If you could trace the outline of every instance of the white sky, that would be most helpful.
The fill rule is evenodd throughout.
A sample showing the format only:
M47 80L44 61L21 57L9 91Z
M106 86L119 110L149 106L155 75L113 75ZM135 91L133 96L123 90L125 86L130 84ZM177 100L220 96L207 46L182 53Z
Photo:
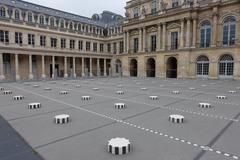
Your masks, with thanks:
M130 0L25 0L25 1L41 5L52 8L60 10L65 11L79 15L88 17L92 17L93 14L98 13L102 13L103 10L107 10L118 14L124 15L125 11L124 7L126 6L126 2Z

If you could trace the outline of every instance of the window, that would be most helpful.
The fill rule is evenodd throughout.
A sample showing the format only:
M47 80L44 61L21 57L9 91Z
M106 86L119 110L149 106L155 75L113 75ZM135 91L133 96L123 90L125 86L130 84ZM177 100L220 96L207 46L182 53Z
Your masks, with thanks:
M236 18L232 16L228 16L230 17L226 17L224 20L223 27L223 45L234 45L236 40L235 37L236 39Z
M111 44L109 42L107 45L107 50L110 54L111 52Z
M60 28L64 28L64 21L62 19L60 23Z
M46 46L46 36L40 36L40 46Z
M113 53L116 54L117 52L117 44L115 43L113 43Z
M50 26L53 27L55 26L55 22L54 18L51 18L50 21Z
M197 60L197 76L200 77L208 77L209 73L209 59L205 56L200 56Z
M75 40L70 40L70 49L75 49Z
M21 45L22 45L22 33L16 32L15 33L15 43Z
M136 6L133 10L133 17L135 18L139 17L139 8L137 7Z
M97 43L93 43L93 51L96 52L97 52L98 43L97 45Z
M101 43L100 46L100 52L104 52L104 44Z
M210 47L211 39L211 25L209 21L205 21L201 24L200 31L200 46L201 48L205 48Z
M28 22L33 22L33 17L31 12L28 12Z
M61 39L61 47L62 49L66 48L66 39L62 38Z
M156 44L157 46L156 41L156 35L152 35L151 38L151 51L154 52L156 51Z
M151 14L156 14L157 12L157 4L156 0L152 0L151 7Z
M124 52L124 45L123 41L121 41L119 47L119 52L122 53Z
M33 34L28 34L28 44L34 46L35 44L35 35Z
M56 48L57 46L57 38L51 38L51 47Z
M86 42L86 51L90 51L91 47L91 43L90 42Z
M0 42L7 43L9 43L9 31L6 31L0 30Z
M175 50L178 49L178 32L171 32L171 50Z
M20 14L19 10L15 10L15 20L20 20Z
M83 41L79 41L79 50L83 50Z
M178 0L172 0L172 8L175 8L179 6Z
M44 25L44 16L41 15L39 19L39 23L42 25Z
M72 30L73 30L73 24L74 23L70 22L69 29Z
M234 68L234 60L232 56L230 55L224 55L220 58L219 65L219 76L222 77L231 77L233 76Z
M6 15L6 9L4 7L0 7L0 17L4 17L5 19Z
M138 38L134 38L134 53L137 53L138 51L139 46L139 42Z

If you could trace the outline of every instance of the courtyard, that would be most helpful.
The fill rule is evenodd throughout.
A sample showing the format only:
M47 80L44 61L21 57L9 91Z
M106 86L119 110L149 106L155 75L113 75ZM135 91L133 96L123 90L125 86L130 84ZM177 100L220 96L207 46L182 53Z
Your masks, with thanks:
M121 78L104 78L69 80L45 81L39 81L8 83L0 83L0 87L4 88L1 92L12 90L12 95L0 94L0 113L34 150L47 160L135 160L226 160L239 159L240 138L238 138L240 131L239 122L240 124L240 85L238 81L228 80L206 80L142 78L136 78L125 77ZM122 137L130 140L131 144L131 152L122 156L118 156L110 154L107 149L107 143L111 138ZM54 116L62 114L66 114L70 115L70 122L66 124L54 124ZM184 122L180 124L169 122L169 116L174 114L184 116ZM41 103L41 108L32 110L27 108L29 103ZM114 103L124 103L126 108L118 109L114 107ZM14 101L12 96L22 95L24 100ZM199 107L199 103L208 103L212 106L208 108ZM81 96L89 96L91 100L82 100ZM218 99L217 96L225 96L226 99ZM156 100L150 99L150 96L157 96ZM67 94L58 94L62 91L66 91ZM123 91L123 94L117 94L117 91Z

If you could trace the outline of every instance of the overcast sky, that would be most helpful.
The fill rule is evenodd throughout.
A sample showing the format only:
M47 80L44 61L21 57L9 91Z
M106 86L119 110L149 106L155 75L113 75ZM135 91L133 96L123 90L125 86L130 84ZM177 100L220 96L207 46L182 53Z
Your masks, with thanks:
M98 14L102 12L103 10L107 10L118 14L124 15L125 11L124 8L128 0L24 0L26 1L37 4L60 10L65 11L76 14L88 17L91 17L93 14L98 13Z

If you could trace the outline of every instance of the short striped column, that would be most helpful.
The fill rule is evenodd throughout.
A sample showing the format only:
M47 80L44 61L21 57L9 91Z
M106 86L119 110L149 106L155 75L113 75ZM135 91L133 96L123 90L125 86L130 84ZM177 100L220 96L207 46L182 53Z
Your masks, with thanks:
M180 115L170 115L169 117L169 121L173 123L183 123L184 121L184 116Z
M114 106L116 109L122 109L126 108L126 107L125 103L115 103Z
M5 95L11 95L12 93L12 91L11 90L7 90L2 93Z
M60 91L59 94L62 95L67 95L68 93L68 91Z
M116 91L116 94L123 95L124 93L124 91Z
M56 124L62 124L69 123L70 117L70 116L66 114L61 114L63 115L56 115L54 118Z
M229 91L229 93L233 94L237 92L238 91Z
M41 108L41 104L39 103L29 103L28 105L28 109L37 109Z
M124 155L130 152L130 141L128 139L122 138L114 138L108 141L108 152L114 155Z
M13 96L13 100L17 101L22 100L25 98L21 95L17 95L19 96Z
M89 96L82 96L81 99L84 100L90 100L92 98Z
M212 107L210 103L199 103L199 107L204 108L211 108Z
M170 93L175 94L180 94L180 91L173 91Z
M150 96L148 97L152 100L158 100L158 96Z
M3 91L5 89L2 87L0 87L0 90Z
M218 97L217 95L217 99L228 99L226 98L228 97L219 95Z
M52 89L48 87L46 88L44 88L44 90L49 91Z

